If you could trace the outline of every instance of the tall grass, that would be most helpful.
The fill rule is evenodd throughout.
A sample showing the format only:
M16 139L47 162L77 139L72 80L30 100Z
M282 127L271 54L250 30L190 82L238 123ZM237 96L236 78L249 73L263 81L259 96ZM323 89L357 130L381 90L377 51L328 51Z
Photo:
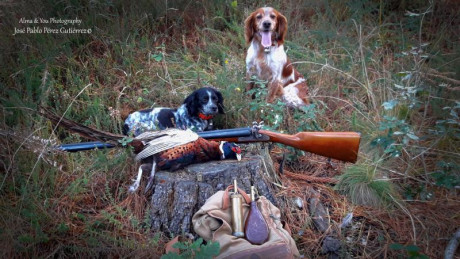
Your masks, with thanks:
M220 128L247 126L254 120L265 119L266 124L278 130L293 133L300 130L361 131L363 138L359 162L343 174L337 187L355 203L370 205L392 204L396 198L426 201L434 197L426 194L445 188L457 195L455 186L446 184L447 179L459 180L450 168L457 168L459 153L459 79L460 67L458 29L460 9L455 1L434 2L356 1L345 3L336 0L322 1L186 1L180 0L158 1L19 1L2 3L2 20L0 38L0 79L1 167L0 237L4 256L91 256L160 254L161 240L159 234L149 233L148 206L145 196L129 195L125 191L136 169L128 151L116 150L71 154L47 153L49 143L84 141L79 137L55 127L33 112L40 105L47 106L71 119L111 132L121 132L122 120L130 111L156 106L177 107L188 93L204 85L212 85L224 92L226 113L217 123ZM289 111L280 104L269 105L249 98L245 92L245 44L243 34L243 20L250 12L266 4L281 10L289 19L289 30L285 48L290 58L307 80L313 104L307 112ZM92 28L92 34L13 34L14 29L27 26L18 22L21 17L28 18L82 19L82 28ZM280 120L271 109L283 116Z
M338 185L336 186L337 190L348 194L352 203L359 205L362 205L374 207L387 207L393 205L394 201L392 197L398 197L397 191L389 179L381 175L378 175L378 168L371 164L367 166L360 164L348 168L346 173L340 176Z

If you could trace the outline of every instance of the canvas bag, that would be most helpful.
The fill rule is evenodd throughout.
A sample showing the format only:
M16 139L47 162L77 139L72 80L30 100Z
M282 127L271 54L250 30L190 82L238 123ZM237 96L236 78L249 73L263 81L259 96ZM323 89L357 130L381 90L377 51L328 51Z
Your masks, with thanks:
M231 211L229 190L234 189L232 184L224 191L219 191L209 198L207 200L200 210L193 215L192 222L195 232L207 241L219 242L220 246L220 254L215 258L229 258L234 259L239 258L260 258L267 259L301 258L295 243L291 236L289 228L284 228L280 218L281 214L279 209L275 206L264 196L260 196L257 201L257 205L269 227L269 238L263 245L253 245L244 238L238 238L232 235L231 216ZM250 208L249 204L251 200L247 194L238 187L238 191L243 197L243 208L244 218L246 219Z

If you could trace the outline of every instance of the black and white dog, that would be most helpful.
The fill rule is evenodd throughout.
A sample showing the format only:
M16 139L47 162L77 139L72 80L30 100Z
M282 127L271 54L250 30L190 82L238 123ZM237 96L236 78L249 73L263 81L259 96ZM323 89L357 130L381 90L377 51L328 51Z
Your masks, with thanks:
M126 135L133 134L135 137L145 131L158 130L169 128L189 129L198 132L212 129L212 117L218 114L224 114L223 98L221 93L213 87L204 87L195 91L187 97L179 108L175 109L162 107L137 111L129 115L125 121L123 132Z

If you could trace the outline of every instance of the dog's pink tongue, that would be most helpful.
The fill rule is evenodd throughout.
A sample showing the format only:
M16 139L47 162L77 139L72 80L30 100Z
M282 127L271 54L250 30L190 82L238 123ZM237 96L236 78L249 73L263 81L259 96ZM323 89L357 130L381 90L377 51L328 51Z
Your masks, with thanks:
M271 31L263 31L265 32L261 32L262 39L262 43L261 41L263 47L270 47L272 45L271 38Z

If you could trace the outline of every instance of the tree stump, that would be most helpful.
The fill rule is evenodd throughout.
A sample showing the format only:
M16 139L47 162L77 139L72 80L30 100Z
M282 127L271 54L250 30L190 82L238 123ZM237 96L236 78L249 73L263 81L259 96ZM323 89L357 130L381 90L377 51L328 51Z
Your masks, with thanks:
M182 170L171 172L161 171L156 173L153 193L151 199L151 209L150 214L153 231L162 231L170 234L177 235L187 233L194 233L191 220L195 212L197 212L209 197L219 190L223 190L236 179L239 187L244 190L249 192L251 184L255 186L260 195L267 197L272 203L276 205L274 192L271 187L271 181L266 170L263 156L255 155L250 155L245 157L240 161L233 160L215 161L199 164L191 165Z

